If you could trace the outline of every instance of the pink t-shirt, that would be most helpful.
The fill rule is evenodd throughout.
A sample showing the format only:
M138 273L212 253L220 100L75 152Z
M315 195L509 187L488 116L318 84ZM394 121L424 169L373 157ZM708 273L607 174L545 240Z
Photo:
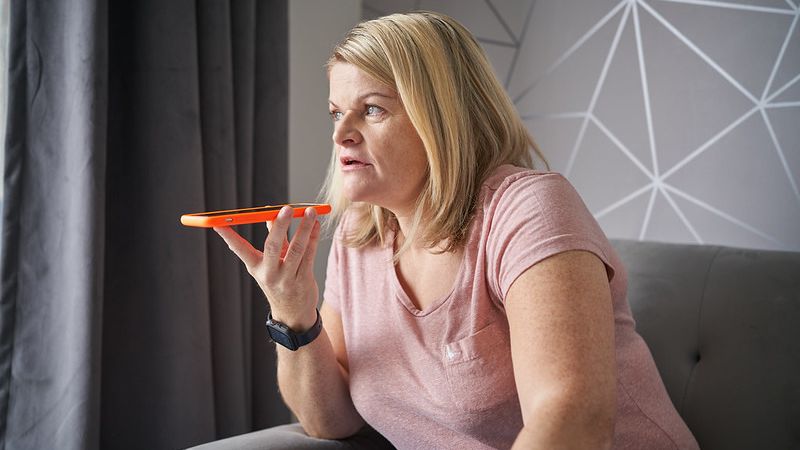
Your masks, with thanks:
M400 284L392 262L392 235L387 246L373 245L358 249L343 246L340 235L347 227L346 217L337 231L328 264L324 301L341 314L350 372L350 393L355 406L365 420L400 449L457 449L510 448L523 425L521 412L513 375L508 325L504 304L505 295L516 278L538 261L560 252L579 249L595 253L606 265L613 299L618 386L614 449L694 449L699 447L671 403L646 344L636 332L626 297L627 271L604 234L569 181L558 173L534 171L507 165L501 167L484 182L466 243L463 263L451 293L422 311L416 308Z

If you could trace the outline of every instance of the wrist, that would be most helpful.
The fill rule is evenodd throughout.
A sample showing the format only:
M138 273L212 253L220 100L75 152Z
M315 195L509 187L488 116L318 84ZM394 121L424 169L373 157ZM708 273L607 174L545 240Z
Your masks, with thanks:
M285 324L274 319L271 312L268 315L266 325L269 338L274 342L283 346L292 351L295 351L302 347L311 343L319 336L322 330L322 323L319 311L315 308L315 323L307 330L300 332L295 331Z
M307 309L303 311L291 311L272 308L270 311L271 320L284 324L296 333L304 333L311 329L315 325L317 318L318 310L315 308L309 310Z

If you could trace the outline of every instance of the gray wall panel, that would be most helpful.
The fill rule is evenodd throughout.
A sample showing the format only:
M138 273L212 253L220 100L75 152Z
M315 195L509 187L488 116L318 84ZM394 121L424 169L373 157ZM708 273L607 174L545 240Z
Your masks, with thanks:
M463 22L477 37L552 167L570 178L609 237L675 242L708 243L754 248L800 250L800 9L797 0L750 0L728 1L675 0L423 0L399 2L363 0L364 19L417 8L444 12Z

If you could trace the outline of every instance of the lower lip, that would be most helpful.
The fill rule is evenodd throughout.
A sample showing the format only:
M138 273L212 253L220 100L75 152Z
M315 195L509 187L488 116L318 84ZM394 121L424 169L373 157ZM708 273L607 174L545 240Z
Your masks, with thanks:
M355 163L351 164L343 164L340 169L344 172L346 172L355 171L367 168L372 166L370 164L360 163Z

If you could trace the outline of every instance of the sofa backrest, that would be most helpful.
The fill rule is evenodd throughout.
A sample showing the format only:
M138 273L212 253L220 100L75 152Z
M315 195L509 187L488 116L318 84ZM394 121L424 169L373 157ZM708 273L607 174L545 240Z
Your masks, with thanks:
M743 249L720 246L680 244L612 239L611 243L618 252L628 272L628 297L638 330L649 346L674 405L696 437L702 449L800 449L800 253Z

